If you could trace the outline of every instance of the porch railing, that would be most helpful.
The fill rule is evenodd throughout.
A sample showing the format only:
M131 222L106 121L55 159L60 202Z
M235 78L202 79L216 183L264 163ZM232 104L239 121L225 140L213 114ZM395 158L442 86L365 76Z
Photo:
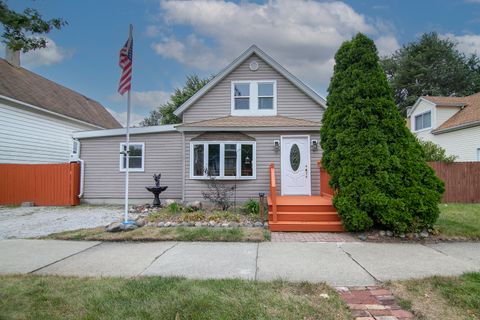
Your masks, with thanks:
M320 173L320 195L323 196L332 196L335 194L334 193L333 189L329 186L330 177L327 171L323 168L321 164L321 160L317 160L317 166L319 167Z
M277 220L277 191L275 175L275 168L273 163L271 163L270 166L269 170L270 174L270 196L272 208L273 217L273 221L276 222Z

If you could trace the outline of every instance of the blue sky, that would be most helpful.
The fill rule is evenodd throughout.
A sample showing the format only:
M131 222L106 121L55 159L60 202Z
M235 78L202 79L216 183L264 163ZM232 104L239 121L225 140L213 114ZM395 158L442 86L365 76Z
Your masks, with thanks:
M16 10L32 7L38 9L46 18L61 17L67 20L69 25L48 35L50 40L48 48L22 56L22 66L99 101L123 122L125 118L126 100L116 94L119 73L118 52L126 40L129 22L134 25L134 69L133 82L134 122L137 122L151 110L165 101L174 88L182 85L186 76L195 73L203 77L216 73L253 43L260 47L322 95L326 95L326 91L333 67L333 56L339 45L357 32L364 32L376 41L380 54L388 54L425 32L436 31L441 35L458 41L460 49L467 53L480 52L480 0L394 0L296 1L292 0L260 1L175 2L155 0L88 0L76 1L54 0L9 0L8 5Z

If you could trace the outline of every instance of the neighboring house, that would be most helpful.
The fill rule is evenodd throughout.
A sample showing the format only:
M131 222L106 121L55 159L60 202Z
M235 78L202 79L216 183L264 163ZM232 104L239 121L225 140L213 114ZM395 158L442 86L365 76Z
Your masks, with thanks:
M454 97L426 96L420 97L409 111L407 121L410 129L419 139L432 141L446 150L447 155L454 155L458 157L455 161L480 161L480 92L472 95L464 97Z
M74 91L31 72L19 66L18 55L16 60L9 61L0 58L0 163L56 163L69 162L74 146L72 135L73 131L117 128L122 127L109 112L99 103Z
M152 196L144 187L153 184L152 174L162 173L160 184L169 187L159 198L189 201L198 200L203 201L202 191L207 190L207 171L222 182L237 187L232 199L239 203L251 198L258 199L259 193L269 194L269 164L275 163L279 195L320 195L320 171L316 163L323 156L319 146L319 129L325 106L325 100L256 46L252 46L229 65L193 96L174 112L182 119L182 124L131 128L130 183L130 197L133 202L151 202ZM85 163L84 201L92 203L122 203L124 194L125 163L120 151L124 149L125 129L78 132L73 136L81 142L80 157Z

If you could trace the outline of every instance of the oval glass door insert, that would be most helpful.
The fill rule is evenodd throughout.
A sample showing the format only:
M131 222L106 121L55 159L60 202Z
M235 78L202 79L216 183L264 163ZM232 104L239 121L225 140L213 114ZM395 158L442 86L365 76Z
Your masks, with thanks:
M290 161L291 167L293 171L297 171L299 169L300 163L300 152L299 148L297 144L293 144L290 151Z

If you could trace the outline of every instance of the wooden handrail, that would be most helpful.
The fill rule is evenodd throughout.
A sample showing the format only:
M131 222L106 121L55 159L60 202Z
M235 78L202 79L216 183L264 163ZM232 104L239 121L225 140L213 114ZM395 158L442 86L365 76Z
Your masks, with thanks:
M271 163L270 166L269 170L270 174L270 194L272 206L273 217L273 221L276 222L277 220L277 192L276 185L275 172L275 168L273 163Z

